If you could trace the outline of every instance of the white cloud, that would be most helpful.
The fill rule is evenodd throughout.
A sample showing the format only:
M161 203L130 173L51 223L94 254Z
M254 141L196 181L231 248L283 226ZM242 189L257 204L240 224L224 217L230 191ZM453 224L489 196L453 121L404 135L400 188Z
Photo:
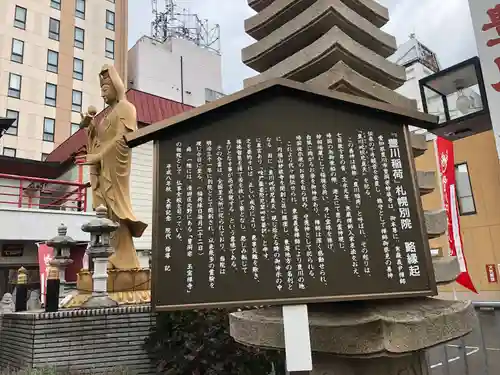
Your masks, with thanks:
M404 43L408 38L409 34L414 33L420 41L437 54L442 66L447 67L477 54L468 5L468 0L381 0L380 2L389 8L391 20L383 29L396 37L398 44ZM243 79L254 74L252 70L241 64L241 49L253 41L244 32L243 21L254 13L247 5L247 0L177 0L177 4L194 12L214 23L220 24L221 30L221 46L223 58L223 67L224 87L226 94L241 89ZM129 48L142 36L150 34L150 24L153 18L150 0L129 0ZM163 1L158 0L160 8Z

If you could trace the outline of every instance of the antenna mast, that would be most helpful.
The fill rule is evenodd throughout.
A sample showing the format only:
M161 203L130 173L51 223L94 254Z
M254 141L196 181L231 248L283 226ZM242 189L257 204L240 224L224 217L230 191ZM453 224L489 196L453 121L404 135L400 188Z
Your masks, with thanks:
M199 46L207 49L220 55L220 24L209 24L208 19L202 19L196 14L192 13L186 9L182 9L176 4L174 0L151 0L153 17L151 25L151 34L152 38L162 42L173 38L189 40ZM159 10L158 1L164 2L163 10Z

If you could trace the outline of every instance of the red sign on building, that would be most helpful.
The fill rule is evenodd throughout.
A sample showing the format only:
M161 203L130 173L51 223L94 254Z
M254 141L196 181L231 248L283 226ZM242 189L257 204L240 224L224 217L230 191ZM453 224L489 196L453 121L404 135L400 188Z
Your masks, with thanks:
M487 100L490 103L489 108L492 125L492 129L495 137L498 156L500 160L500 108L497 104L500 99L500 0L469 0L469 6L471 14L472 22L477 44L478 53L481 63L482 72L484 80Z
M487 278L489 283L498 283L498 276L496 266L493 264L487 264L486 267Z

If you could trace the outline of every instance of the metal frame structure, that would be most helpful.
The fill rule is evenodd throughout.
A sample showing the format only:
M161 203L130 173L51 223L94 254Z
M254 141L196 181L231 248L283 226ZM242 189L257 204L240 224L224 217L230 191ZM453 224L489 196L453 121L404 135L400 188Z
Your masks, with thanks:
M189 40L201 47L209 50L220 55L220 24L211 25L207 19L202 19L196 14L192 13L186 9L182 9L176 4L174 0L164 0L165 5L163 10L159 10L158 0L151 0L152 7L152 11L154 18L151 24L151 37L161 42L174 38Z

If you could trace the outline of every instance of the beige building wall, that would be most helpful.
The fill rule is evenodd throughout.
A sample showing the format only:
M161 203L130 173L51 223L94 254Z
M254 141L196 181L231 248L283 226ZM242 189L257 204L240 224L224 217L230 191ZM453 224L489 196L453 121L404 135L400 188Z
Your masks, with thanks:
M460 221L464 252L466 257L469 271L474 284L479 294L470 292L456 283L440 288L441 297L490 301L500 301L500 170L492 131L486 131L454 142L455 164L467 163L470 183L472 190L476 213L460 216ZM428 144L428 151L416 160L417 169L437 171L435 144L431 140ZM442 208L441 194L439 188L423 198L424 209L431 210ZM430 241L431 248L442 248L442 256L447 256L449 247L446 235ZM486 265L494 265L497 272L497 282L489 282L486 271ZM439 181L435 182L439 187Z
M103 64L114 64L118 69L122 77L126 77L127 27L127 0L85 0L84 20L75 16L75 12L77 0L0 0L0 116L6 116L7 110L19 111L17 134L4 134L0 141L0 154L11 154L14 149L17 157L41 160L43 154L47 154L71 135L72 124L80 121L80 114L72 110L72 97L73 89L82 92L82 108L84 112L91 103L101 110L104 106L99 87L98 74ZM9 73L17 74L22 77L20 99L8 97ZM46 82L57 85L56 107L45 104L45 92ZM13 38L24 42L22 63L12 61L12 52ZM48 49L59 53L57 73L47 71L47 61ZM26 9L26 20L24 29L14 26L16 5ZM53 140L44 140L44 118L55 119L55 126ZM74 57L83 60L83 81L73 78L73 69ZM50 18L60 21L58 41L49 38L49 23ZM84 49L75 47L75 26L84 30ZM114 41L114 58L106 57L106 39ZM114 13L114 30L107 29L106 24L107 11ZM54 9L58 2L61 9Z

